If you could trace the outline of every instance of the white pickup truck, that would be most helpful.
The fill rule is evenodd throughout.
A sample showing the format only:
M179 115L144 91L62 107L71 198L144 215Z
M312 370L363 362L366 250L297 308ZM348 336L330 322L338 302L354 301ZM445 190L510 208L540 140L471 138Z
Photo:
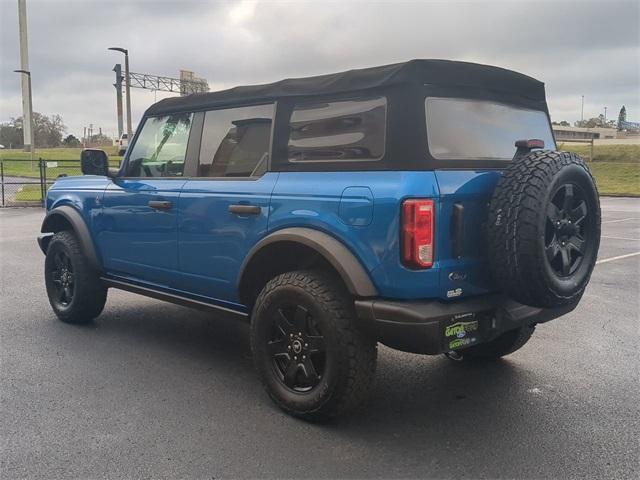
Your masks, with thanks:
M125 153L128 146L128 138L127 133L123 133L120 138L116 141L117 151L119 156L123 156Z

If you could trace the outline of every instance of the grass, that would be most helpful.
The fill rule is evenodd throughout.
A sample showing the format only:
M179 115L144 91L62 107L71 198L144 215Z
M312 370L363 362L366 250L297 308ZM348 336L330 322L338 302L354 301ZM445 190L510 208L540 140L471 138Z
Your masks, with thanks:
M38 201L38 202L42 200L41 189L40 185L23 185L20 189L14 196L14 200L18 202L27 202Z
M589 166L596 180L600 195L623 195L640 196L640 162L617 163L609 162L591 162Z
M36 160L32 163L28 161L24 161L12 162L12 160L30 160L30 153L18 149L6 150L0 150L0 159L3 159L4 175L9 176L34 177L40 177L38 162L39 157L50 162L59 161L58 166L47 168L46 173L48 179L54 179L62 174L71 175L81 175L80 163L80 158L81 148L54 148L46 149L36 150L34 157ZM116 147L102 147L109 155L111 165L115 167L119 166L122 157L116 155Z
M602 145L594 145L594 158L591 160L591 146L588 144L580 144L558 143L558 150L561 150L574 152L583 157L584 159L595 162L613 162L636 163L640 162L640 144L624 144Z

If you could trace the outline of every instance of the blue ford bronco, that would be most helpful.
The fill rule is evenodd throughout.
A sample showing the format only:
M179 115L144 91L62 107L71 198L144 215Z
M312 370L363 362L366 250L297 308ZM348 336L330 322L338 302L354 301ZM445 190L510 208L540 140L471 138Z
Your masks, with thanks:
M47 212L38 241L45 256L45 282L51 306L62 322L85 323L100 315L111 287L250 321L250 342L257 371L272 401L289 413L307 419L327 419L351 410L365 399L374 380L378 342L399 350L423 354L443 354L456 362L477 362L510 354L527 343L536 326L575 309L592 274L600 240L600 211L597 190L587 165L576 154L556 151L542 82L512 71L484 65L438 60L416 60L399 64L166 99L151 106L144 115L119 170L111 169L104 151L84 149L81 158L84 176L59 178L46 195Z

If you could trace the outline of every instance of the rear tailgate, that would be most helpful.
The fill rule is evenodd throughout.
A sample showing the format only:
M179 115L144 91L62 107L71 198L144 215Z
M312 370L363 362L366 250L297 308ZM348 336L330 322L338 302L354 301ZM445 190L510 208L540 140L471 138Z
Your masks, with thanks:
M500 177L500 170L475 171L469 170L443 170L435 172L440 191L440 202L438 220L438 243L437 248L440 267L440 297L449 299L486 293L491 290L487 261L485 225L491 195Z
M546 110L528 108L490 100L435 97L427 97L425 101L428 147L430 155L439 166L435 173L440 192L440 206L437 231L440 272L440 298L452 299L485 293L493 289L490 282L485 224L492 195L502 172L512 161L516 152L515 142L524 139L541 139L546 147L555 150L555 143Z

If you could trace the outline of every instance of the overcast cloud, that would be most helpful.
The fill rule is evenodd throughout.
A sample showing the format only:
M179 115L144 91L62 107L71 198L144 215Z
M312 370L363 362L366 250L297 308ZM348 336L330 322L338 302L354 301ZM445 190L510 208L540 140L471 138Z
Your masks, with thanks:
M130 49L131 71L177 77L180 69L192 70L207 79L212 90L390 63L416 58L443 58L491 64L526 73L545 82L552 119L574 121L580 118L580 96L585 94L585 118L599 115L608 106L607 117L614 118L624 103L630 120L640 121L640 1L597 1L403 2L317 1L313 2L253 1L218 2L208 1L89 1L27 0L30 66L33 76L34 110L48 114L61 114L71 133L79 135L89 122L111 135L116 132L115 99L113 65L123 60L122 55L105 50L112 45ZM0 0L0 122L21 115L19 76L11 71L19 67L17 0ZM152 91L133 89L133 126L155 98ZM158 100L166 94L157 93Z

